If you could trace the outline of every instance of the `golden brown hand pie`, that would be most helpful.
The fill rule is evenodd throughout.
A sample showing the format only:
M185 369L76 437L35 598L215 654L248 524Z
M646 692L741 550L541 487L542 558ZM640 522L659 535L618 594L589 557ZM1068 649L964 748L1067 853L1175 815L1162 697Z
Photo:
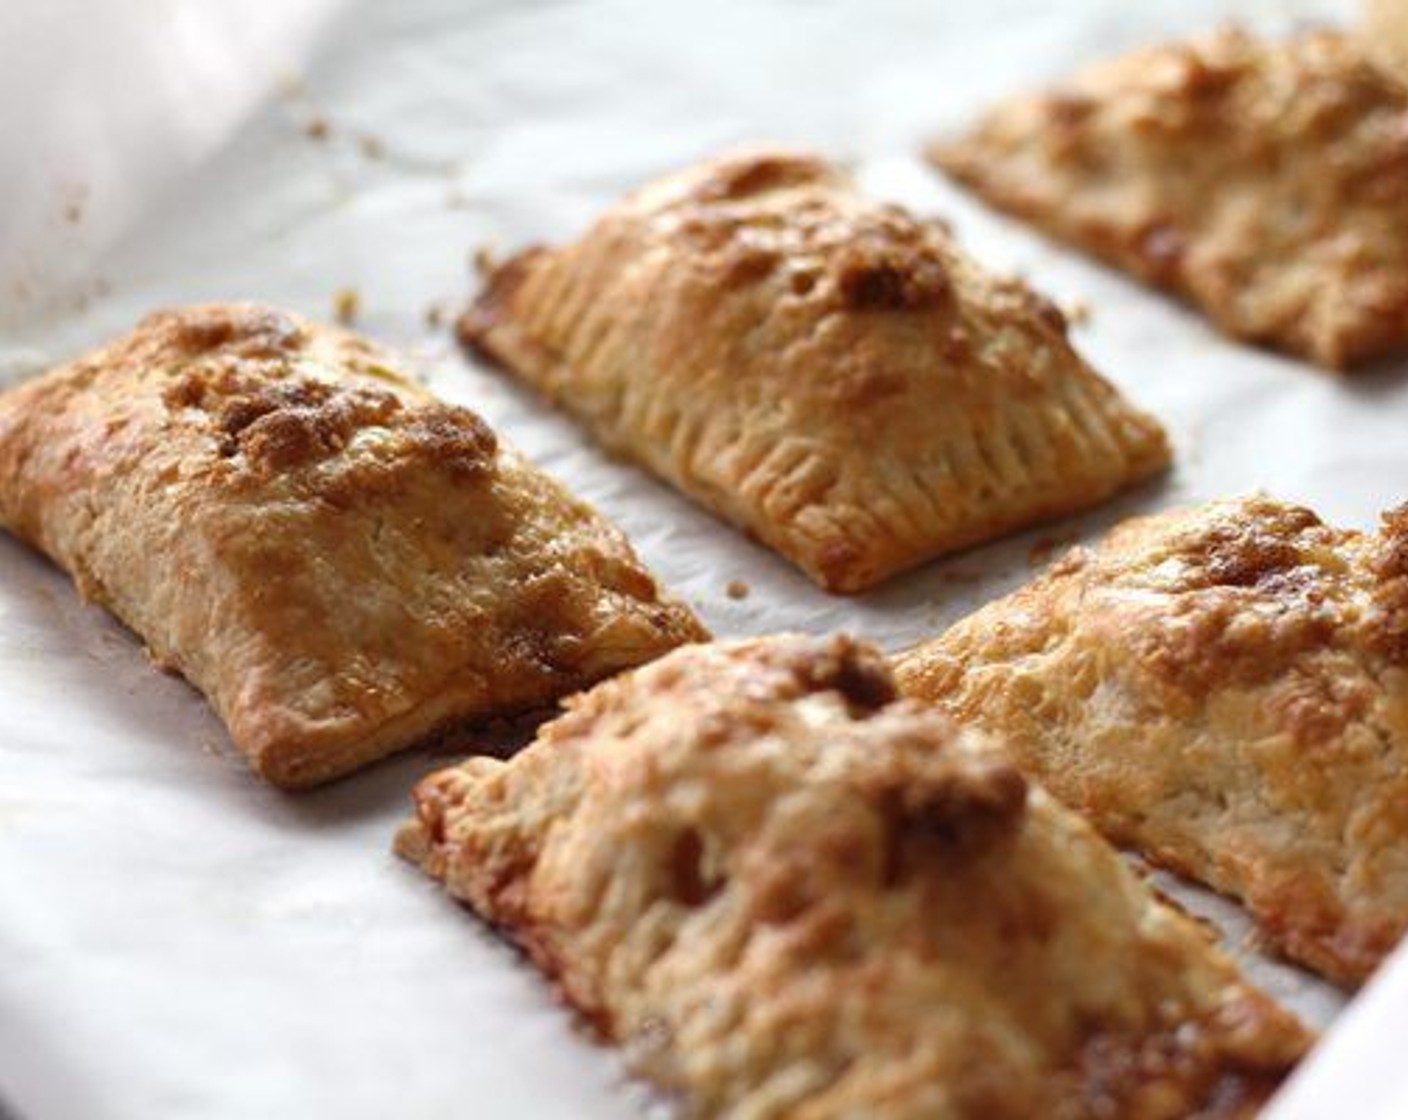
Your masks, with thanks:
M388 356L361 339L260 306L202 306L150 316L129 336L0 396L0 521L69 570L83 595L109 609L146 641L155 662L181 673L205 693L259 773L281 786L305 786L337 776L456 722L533 708L703 633L687 609L663 596L619 532L502 444L476 414L436 401L397 371Z
M906 693L944 702L958 717L1001 737L1025 769L1116 841L1244 901L1272 943L1290 956L1344 983L1365 980L1408 926L1408 511L1387 515L1378 535L1330 529L1307 510L1251 497L1128 522L1092 551L1076 550L1031 585L975 613L938 639L898 657L896 670Z
M827 589L853 592L932 557L1047 518L1087 507L1167 466L1169 451L1158 424L1130 406L1073 351L1061 313L1017 280L990 277L956 249L945 228L861 197L842 172L809 155L771 152L717 159L655 183L610 210L581 240L562 248L527 250L497 270L459 325L462 340L500 362L579 418L610 450L636 460L789 558Z
M787 637L688 647L571 700L571 709L511 762L479 758L427 778L417 790L418 818L403 829L397 847L521 945L606 1038L624 1045L631 1066L683 1100L686 1115L817 1120L833 1117L942 1120L1141 1120L1249 1116L1309 1043L1307 1034L1212 948L1202 927L1161 901L1088 826L1025 781L989 740L912 701L895 701L893 682L878 652L843 638Z
M969 136L931 148L933 160L996 205L1148 281L1187 297L1231 335L1276 346L1335 368L1408 347L1408 92L1367 62L1355 39L1321 30L1269 45L1231 28L1191 43L1156 48L1096 67L1055 92L1017 99L994 110Z

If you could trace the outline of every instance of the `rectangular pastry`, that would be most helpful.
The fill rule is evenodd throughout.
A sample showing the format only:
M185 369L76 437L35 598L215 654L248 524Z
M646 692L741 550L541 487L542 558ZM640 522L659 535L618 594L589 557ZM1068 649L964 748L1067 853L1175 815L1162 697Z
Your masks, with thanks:
M1308 31L1283 42L1263 42L1235 28L1207 37L1148 50L1094 67L1055 91L1002 103L967 135L932 146L933 161L997 206L1147 281L1186 297L1232 336L1268 344L1336 369L1408 347L1408 90L1370 63L1358 38L1329 31Z
M1408 509L1387 515L1377 535L1332 529L1304 509L1253 496L1127 522L1092 550L1076 550L1034 583L968 617L939 638L898 656L896 672L906 693L941 703L959 718L1002 738L1024 770L1089 819L1114 841L1245 902L1273 947L1342 983L1365 980L1408 928Z
M389 356L360 338L257 305L210 305L152 315L128 336L0 396L0 522L69 570L83 596L106 607L144 639L155 663L180 673L206 695L260 775L294 788L328 780L457 722L531 709L704 633L688 609L664 596L619 532L512 451L473 412L437 401L402 374Z
M461 340L534 386L585 424L608 449L638 462L791 560L829 591L854 592L946 552L1097 503L1167 467L1169 451L1162 429L1092 370L1071 347L1062 313L1018 280L989 275L956 248L945 227L860 196L843 172L808 154L761 152L716 159L654 183L610 210L578 241L562 248L530 248L496 269L459 325Z
M399 849L510 937L553 979L564 998L694 1117L846 1118L1114 1120L1250 1117L1310 1042L1302 1026L1244 980L1199 924L1164 903L1090 828L1020 776L993 742L922 705L897 699L881 655L846 638L782 637L685 648L573 699L569 710L512 761L477 758L427 778L417 790L417 816L398 837Z

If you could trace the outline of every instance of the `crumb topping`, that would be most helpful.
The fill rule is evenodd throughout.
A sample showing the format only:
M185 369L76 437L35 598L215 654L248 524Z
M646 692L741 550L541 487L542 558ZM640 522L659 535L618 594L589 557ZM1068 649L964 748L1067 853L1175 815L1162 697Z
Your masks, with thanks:
M217 351L236 357L255 359L273 359L293 356L299 352L306 340L304 329L291 317L275 309L262 306L233 304L155 313L143 320L138 329L150 337L154 347L168 348L179 354L194 357Z
M763 281L786 265L786 288L793 297L825 299L848 311L913 311L940 306L952 298L949 234L943 224L920 222L900 208L891 206L849 208L835 195L832 172L812 160L760 159L745 169L733 165L725 174L751 184L766 182L769 190L789 190L789 204L784 216L779 201L759 189L727 192L715 189L713 179L661 215L662 229L683 234L706 252L704 266L719 277L721 287L743 286Z
M1340 536L1307 509L1259 498L1216 506L1213 513L1132 560L1117 561L1116 585L1149 586L1173 598L1147 607L1165 617L1164 625L1138 628L1130 643L1139 659L1162 680L1193 695L1204 696L1221 687L1256 684L1282 675L1311 651L1328 647L1343 637L1345 624L1339 575L1326 567ZM1097 553L1086 555L1082 577L1096 584L1110 576L1106 558Z
M920 232L911 225L895 221L884 223L854 239L839 255L837 266L837 283L843 305L851 311L914 310L942 303L950 294L950 281L943 263L934 253L923 251Z
M799 681L807 691L834 691L840 694L853 711L863 713L874 712L894 702L899 694L886 662L871 648L845 636L806 651L796 662L796 672Z
M1235 508L1176 540L1173 549L1184 563L1189 584L1210 587L1274 587L1292 581L1291 573L1301 570L1304 562L1305 537L1325 528L1320 519L1307 508L1262 502L1255 517L1239 516Z
M161 394L167 410L197 409L207 414L220 456L263 478L308 468L346 453L361 433L379 430L395 435L392 449L396 458L429 462L459 478L479 477L491 467L497 452L497 438L485 422L470 410L433 400L411 400L376 379L327 381L306 365L314 362L303 329L287 315L261 308L225 307L157 316L152 323L161 329L158 344L187 358ZM344 347L359 359L362 348L348 341Z

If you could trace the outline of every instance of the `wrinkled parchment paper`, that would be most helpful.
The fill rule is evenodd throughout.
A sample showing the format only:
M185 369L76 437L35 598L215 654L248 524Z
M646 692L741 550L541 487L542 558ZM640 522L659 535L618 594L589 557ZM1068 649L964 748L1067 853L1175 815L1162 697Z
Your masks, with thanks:
M1059 76L1080 62L1236 17L1275 32L1307 18L1352 19L1349 0L1065 0L709 3L311 0L9 0L0 20L0 98L17 111L1 119L0 372L13 379L124 329L149 308L199 299L253 297L328 318L338 289L356 290L361 329L416 356L436 390L478 409L528 454L618 520L656 571L723 635L850 628L897 648L1025 580L1052 544L1090 538L1126 514L1260 487L1361 527L1408 492L1408 391L1402 363L1343 381L1219 338L1196 316L986 210L929 172L915 155L925 138L958 125L995 97ZM651 1107L611 1054L584 1041L528 966L388 851L414 780L445 760L416 752L321 792L291 798L262 787L244 769L201 699L148 665L138 645L37 556L5 538L0 553L0 1094L18 1115L49 1120L187 1117L626 1117ZM451 346L445 324L469 290L469 250L566 237L633 184L734 143L770 140L812 145L851 161L873 192L952 219L965 246L995 267L1022 271L1056 300L1093 309L1076 340L1097 366L1169 425L1180 459L1172 478L1094 513L937 564L857 599L828 598L777 559L630 467L608 461L563 419ZM1177 893L1221 924L1258 979L1316 1023L1330 1022L1342 1002L1328 987L1257 954L1239 910L1198 891ZM725 595L736 578L752 589L743 601Z

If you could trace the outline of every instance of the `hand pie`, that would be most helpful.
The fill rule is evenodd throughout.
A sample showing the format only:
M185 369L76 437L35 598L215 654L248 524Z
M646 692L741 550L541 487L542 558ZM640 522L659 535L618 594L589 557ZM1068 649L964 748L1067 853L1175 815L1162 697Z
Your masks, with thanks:
M586 693L511 762L479 758L427 778L417 790L418 816L398 837L398 848L518 943L605 1038L624 1045L628 1061L701 1117L1018 1119L1249 1117L1310 1041L1297 1022L1243 980L1198 924L1163 903L1086 824L1025 781L989 740L916 703L894 700L893 682L878 652L843 638L785 637L687 648Z
M108 608L145 640L156 663L179 672L205 693L259 773L280 786L307 786L344 773L457 722L530 709L704 633L687 609L663 596L619 532L500 442L476 414L437 401L399 373L388 356L361 339L259 306L229 304L155 314L125 338L0 396L0 522L67 568L84 596Z
M1152 49L1094 68L1056 92L1015 100L994 110L969 136L931 148L932 160L995 204L1141 278L1191 300L1233 336L1278 347L1335 369L1408 347L1408 92L1370 64L1353 38L1326 31L1309 32L1282 43L1264 43L1231 28L1191 43Z
M778 551L828 590L854 592L937 555L1094 504L1166 467L1170 455L1161 429L1089 368L1070 347L1062 314L1017 280L991 277L955 248L945 228L861 197L840 171L809 155L759 152L712 161L651 185L612 209L575 245L527 250L496 270L458 328L463 342L492 357L575 415L612 451L633 459Z
M898 657L897 674L907 694L943 702L958 717L1003 738L1022 767L1117 842L1244 901L1274 947L1337 980L1351 985L1366 979L1408 926L1408 510L1388 515L1379 534L1329 529L1307 510L1250 497L1128 522L1092 551L1077 550L1028 587L975 613L935 641Z

